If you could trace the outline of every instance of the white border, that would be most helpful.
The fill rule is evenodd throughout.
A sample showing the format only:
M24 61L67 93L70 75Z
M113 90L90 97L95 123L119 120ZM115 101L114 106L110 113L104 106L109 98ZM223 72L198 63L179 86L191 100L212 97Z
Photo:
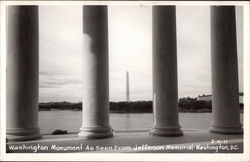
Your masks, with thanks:
M0 1L1 13L1 40L0 48L1 50L1 98L1 126L0 143L1 145L0 160L13 161L13 160L38 161L50 160L51 161L132 161L189 161L222 161L250 161L249 148L249 89L249 71L250 67L249 46L249 2L245 1L211 1L207 2L201 1L173 1L169 2L157 1L91 1L38 1ZM191 6L200 5L198 6L207 5L236 5L243 6L244 32L243 36L244 44L243 42L244 72L244 141L244 154L230 154L221 153L217 154L199 153L195 154L187 153L149 153L114 153L116 154L108 153L68 153L64 154L60 153L40 153L39 155L32 153L17 153L5 154L6 120L6 85L6 35L6 5L98 5L145 5L149 6L154 5L182 5Z

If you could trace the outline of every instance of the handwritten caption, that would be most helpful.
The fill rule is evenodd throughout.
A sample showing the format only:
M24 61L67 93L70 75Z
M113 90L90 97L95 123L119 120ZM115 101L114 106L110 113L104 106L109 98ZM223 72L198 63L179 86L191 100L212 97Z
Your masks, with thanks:
M52 152L87 152L141 152L160 151L164 152L165 151L185 151L189 152L189 151L193 152L198 151L198 152L205 151L212 152L216 153L221 151L224 152L231 152L239 150L241 148L236 144L229 144L227 140L212 140L206 143L202 142L201 143L181 144L158 145L157 146L146 144L137 145L137 144L132 146L130 145L111 145L113 146L97 145L94 146L90 145L84 145L82 144L73 146L59 145L60 144L43 145L39 144L33 145L24 144L20 145L13 145L9 144L8 149L13 152L15 151L30 152L36 153L39 152L47 152L45 151Z

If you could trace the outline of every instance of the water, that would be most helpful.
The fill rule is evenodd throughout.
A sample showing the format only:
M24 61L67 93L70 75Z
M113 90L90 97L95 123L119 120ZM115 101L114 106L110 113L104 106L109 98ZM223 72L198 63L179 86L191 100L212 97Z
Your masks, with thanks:
M52 132L57 129L65 129L71 132L79 132L79 129L81 126L82 111L39 111L39 123L41 132L46 134ZM153 119L153 113L136 113L130 114L110 113L110 124L114 130L135 129L144 130L148 130L152 127ZM179 113L179 119L182 129L209 129L212 119L212 113ZM243 116L242 112L240 116L241 118L241 123L243 123Z

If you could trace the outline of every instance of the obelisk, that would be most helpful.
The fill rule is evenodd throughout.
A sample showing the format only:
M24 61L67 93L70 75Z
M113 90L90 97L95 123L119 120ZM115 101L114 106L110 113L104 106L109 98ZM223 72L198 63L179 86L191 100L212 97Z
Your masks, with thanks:
M126 101L129 102L130 102L130 97L129 84L129 74L127 70L126 75Z

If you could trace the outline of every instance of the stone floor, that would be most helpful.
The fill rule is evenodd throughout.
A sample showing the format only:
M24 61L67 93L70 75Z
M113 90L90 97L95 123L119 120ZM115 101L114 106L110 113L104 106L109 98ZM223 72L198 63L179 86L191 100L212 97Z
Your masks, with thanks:
M169 137L153 136L149 135L148 131L144 130L138 130L136 131L121 131L115 132L114 137L110 138L98 139L80 139L77 134L57 135L43 135L42 139L22 142L9 142L6 147L9 153L30 153L34 152L43 153L63 153L76 152L113 153L243 153L243 135L229 135L213 134L206 130L184 130L184 136L176 137Z

